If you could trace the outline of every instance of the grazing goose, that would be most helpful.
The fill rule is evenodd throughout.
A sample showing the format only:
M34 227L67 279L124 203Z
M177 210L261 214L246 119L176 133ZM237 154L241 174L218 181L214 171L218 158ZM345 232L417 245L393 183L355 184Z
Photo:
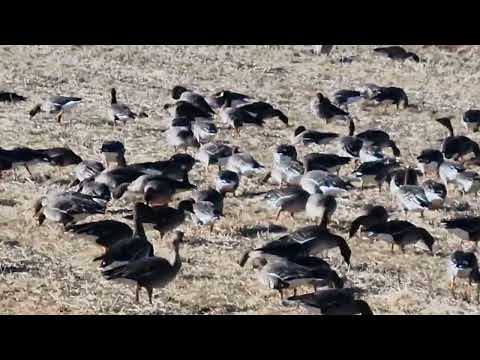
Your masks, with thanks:
M295 231L283 236L276 240L271 241L263 246L247 252L243 255L239 262L239 266L244 266L247 261L251 257L251 253L269 254L282 257L294 261L298 258L315 255L322 252L338 247L343 258L346 264L350 267L351 250L344 238L332 233L323 226L316 225L312 225L297 229Z
M173 146L175 153L177 150L177 148L182 148L185 150L189 147L199 148L200 146L199 142L196 139L192 130L186 127L182 126L173 126L165 131L165 137L168 145Z
M178 181L159 175L142 175L131 182L127 182L116 187L112 195L115 199L119 199L123 197L136 200L138 196L143 197L148 206L163 206L168 204L176 193L183 191L191 190L196 188L196 186L191 184L186 178L184 181Z
M136 302L139 303L139 296L141 288L146 288L148 295L150 304L153 304L152 300L154 288L163 288L175 279L181 267L181 260L179 254L179 248L180 244L183 240L184 235L181 231L177 231L172 241L168 243L172 254L167 258L156 257L151 254L147 257L143 257L123 265L103 272L103 276L108 280L123 279L131 280L136 282Z
M292 186L299 185L300 178L304 173L304 169L303 164L299 161L293 160L286 156L282 156L278 162L274 160L272 170L263 178L262 182L265 182L271 177L277 185L278 184L281 188L285 184Z
M204 190L198 190L194 191L192 195L192 199L196 202L208 202L212 203L216 211L223 217L224 199L224 195L216 190L212 188L208 188Z
M33 109L29 111L30 119L40 112L46 112L50 114L56 114L55 120L60 123L62 118L65 111L68 111L77 105L82 101L82 98L77 97L55 96L50 98L46 101L44 103L35 105Z
M381 148L364 144L363 145L359 151L358 156L359 159L361 163L375 162L378 161L386 160L385 156Z
M376 89L376 90L370 100L377 105L385 105L385 112L387 109L388 105L396 105L397 110L401 108L404 109L409 107L408 96L402 88L396 87L380 87Z
M106 141L101 145L100 151L103 156L108 169L117 166L122 167L126 166L126 161L124 156L126 151L124 146L122 142L118 141Z
M235 108L229 107L225 105L219 109L219 115L222 122L228 125L235 130L236 134L239 135L240 133L240 128L244 126L264 127L264 120L260 117L258 117L244 109L243 106Z
M56 192L50 191L47 195L40 198L35 204L35 214L38 218L39 227L47 219L55 222L59 222L65 225L68 223L79 221L91 215L100 214L104 214L106 201L76 192Z
M374 49L373 51L378 54L380 54L393 60L403 60L411 58L414 61L418 63L420 60L418 56L415 53L406 51L405 49L399 46L389 46L387 47L379 47Z
M281 111L275 108L271 104L264 102L258 101L256 102L248 103L238 106L237 108L247 112L255 117L255 118L260 119L263 121L268 119L277 117L281 122L288 126L288 117ZM227 102L230 106L232 105Z
M305 285L338 287L339 288L343 287L343 281L334 270L321 267L310 267L297 264L280 257L269 256L267 257L258 257L252 260L252 266L257 272L257 277L260 283L267 287L278 291L282 301L284 297L283 292L286 289L293 289L296 296L296 288Z
M378 186L379 191L381 191L383 183L387 179L390 172L394 167L398 166L398 164L395 160L389 159L380 160L367 162L362 163L358 168L353 171L354 176L361 179L361 187L362 189L367 186L372 185Z
M321 170L331 172L336 172L338 176L341 167L347 164L351 161L351 157L345 157L334 154L324 153L311 153L304 156L303 161L304 166L306 172L314 170Z
M190 198L182 201L181 203L184 210L192 214L194 220L197 224L204 225L209 225L210 232L212 232L215 223L220 220L222 216L222 212L218 210L218 203L217 205L212 202L208 201L196 201Z
M335 198L331 195L315 194L311 194L308 198L305 208L306 213L309 218L313 220L315 219L320 219L320 226L326 227L330 221L337 207L337 203Z
M25 101L27 100L27 98L18 94L13 92L9 92L1 91L0 94L0 102L8 102L13 103Z
M372 206L367 209L366 214L360 216L355 219L352 223L349 230L349 238L352 238L357 232L360 227L364 230L368 231L370 227L375 225L387 222L389 217L387 210L382 206Z
M107 185L100 183L96 182L94 178L88 178L78 183L77 191L82 194L90 196L96 199L100 199L106 202L110 201L112 197L111 191Z
M450 135L444 139L441 145L441 151L447 159L459 160L469 153L473 153L476 159L480 157L480 147L476 142L465 136L455 136L451 122L451 118L447 117L444 118L436 119L436 121L448 129Z
M143 225L139 216L142 205L139 203L134 205L133 213L134 223L134 229L132 237L125 237L111 245L104 254L94 259L94 261L101 261L100 268L102 272L124 265L136 260L151 256L153 256L153 247L146 237Z
M449 287L453 296L455 297L456 279L459 278L464 279L468 279L471 286L473 283L477 283L477 292L476 301L479 302L480 298L480 276L478 264L478 260L473 252L465 252L457 250L450 256L447 267L447 275L449 279Z
M333 195L345 193L354 188L354 186L349 182L343 180L339 177L326 171L320 170L315 170L304 173L300 180L300 186L306 191L310 194L318 193L329 194Z
M463 241L471 241L475 243L475 248L476 248L480 239L480 217L460 217L455 219L447 220L445 219L440 222L447 230L449 232L455 235Z
M370 236L386 241L391 244L392 253L393 253L395 244L399 246L402 252L405 253L405 246L416 243L421 240L428 248L431 254L433 255L433 245L435 240L428 231L423 228L418 227L409 222L405 221L392 220L387 222L371 226L367 230Z
M190 119L201 118L212 118L211 114L202 110L188 101L179 100L175 103L171 104L165 104L163 108L166 112L170 114L174 118L180 118L185 117Z
M8 150L0 147L0 158L2 158L6 168L7 169L11 168L14 169L19 166L24 166L28 173L33 179L33 176L28 166L39 164L46 164L50 162L49 157L42 151L37 150L26 147L19 147Z
M123 121L124 125L127 121L136 119L137 115L133 112L130 109L126 104L117 101L116 93L116 89L112 87L111 92L111 100L110 115L113 121L113 124L116 125L117 121Z
M363 146L363 140L355 136L354 137L355 127L354 122L350 120L349 125L349 131L348 136L344 136L339 139L340 149L340 154L356 159L358 159L360 155L360 151L362 150Z
M327 124L337 120L342 122L349 121L351 118L350 114L339 108L331 103L330 100L320 93L317 93L315 98L310 102L310 109L313 115L321 119L325 120Z
M177 209L167 206L152 207L139 203L137 204L138 220L143 224L145 229L148 230L152 229L160 232L161 238L163 238L166 233L174 230L184 222L186 218L186 211L189 209L188 202L181 201L178 205ZM133 219L133 215L126 215L125 219Z
M370 129L357 134L355 138L361 139L364 145L382 148L386 147L390 147L395 157L400 157L400 151L394 142L387 133L381 130ZM355 129L355 125L353 120L350 120L349 124L349 128L350 136L353 136Z
M421 185L429 202L431 203L431 209L437 209L443 206L447 195L447 189L445 185L441 183L436 182L433 180L427 180Z
M43 152L49 160L50 165L54 166L63 167L67 166L80 164L82 161L81 157L74 153L71 149L62 147L54 147L56 148L40 149L37 151Z
M232 193L235 197L235 193L239 186L240 182L240 176L235 172L227 170L221 171L217 174L215 181L215 190L224 195L228 193Z
M292 140L292 144L296 145L297 144L301 144L305 146L313 145L313 144L326 146L326 145L331 143L331 142L339 137L339 135L335 133L329 132L321 132L313 130L308 130L303 126L298 126L294 131Z
M208 171L208 166L212 164L216 164L220 168L225 165L229 158L233 153L233 149L229 146L225 144L218 142L212 142L205 144L201 145L196 154L195 158L205 166L206 171Z
M140 171L141 171L145 174L154 175L161 175L171 179L180 181L185 180L197 161L189 154L174 154L169 159L151 162L137 163L131 164L127 167Z
M473 171L465 171L460 173L459 173L455 179L455 183L463 197L467 193L477 194L480 189L480 175Z
M273 154L273 162L275 163L279 163L283 160L297 160L298 155L295 146L287 144L281 144L277 146L276 146L274 151Z
M299 304L309 310L320 311L321 314L326 315L374 315L369 305L363 300L359 299L355 299L355 293L354 289L347 288L343 289L326 289L318 292L290 297L284 301L284 305L289 306L295 304Z
M191 129L196 140L200 144L204 144L209 142L213 140L213 138L217 135L218 131L216 125L209 119L198 118L192 122L192 129Z
M465 127L467 131L471 131L476 132L479 130L480 126L480 110L476 110L472 109L471 110L467 110L463 115L463 122Z
M454 182L459 174L465 171L465 168L460 164L450 161L444 159L443 154L439 150L431 149L427 149L422 151L420 155L417 158L417 163L422 172L427 173L434 173L439 176L442 180L446 187L450 182Z
M172 98L176 100L184 101L189 103L201 110L203 112L212 115L215 113L203 96L186 88L182 86L175 86L172 90Z
M268 191L264 196L264 201L266 201L269 206L275 208L279 208L276 217L276 221L278 221L279 217L282 212L288 212L294 218L294 214L305 211L307 201L310 195L309 193L305 191L301 188L297 186L291 186L283 188Z
M127 240L131 239L133 235L133 231L130 226L122 222L114 220L102 220L98 221L79 224L70 224L65 227L65 231L75 234L75 236L86 240L93 241L98 245L104 248L105 252L116 243L122 240Z
M401 185L396 192L396 196L400 206L404 211L407 216L408 211L420 211L422 218L424 215L424 211L431 208L431 204L426 195L424 190L421 186L413 185Z
M77 165L74 169L75 180L69 186L74 186L87 179L94 178L106 169L101 162L90 160L84 160L77 164Z
M230 107L237 107L249 103L251 98L248 96L243 94L225 90L216 93L210 96L207 96L206 99L207 103L214 109L220 109L226 103L230 105Z
M259 163L249 154L245 152L239 152L238 149L234 149L233 154L226 159L225 169L235 172L240 175L251 175L256 174L263 173L265 169L264 166Z
M343 89L345 90L340 90L338 91L333 95L334 99L334 104L343 108L348 111L348 106L363 99L364 97L363 93L361 91L353 90L349 90Z

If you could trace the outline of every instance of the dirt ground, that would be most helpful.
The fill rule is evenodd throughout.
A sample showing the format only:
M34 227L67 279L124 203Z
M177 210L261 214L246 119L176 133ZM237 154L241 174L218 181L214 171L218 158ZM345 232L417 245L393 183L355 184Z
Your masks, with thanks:
M286 128L277 120L268 121L265 131L249 129L236 139L231 130L221 130L218 136L250 153L265 166L270 166L273 146L289 140L295 126L347 133L347 127L326 125L309 113L308 102L317 90L329 95L342 88L354 88L368 83L404 87L412 103L456 116L454 126L458 133L466 133L460 123L460 115L466 110L479 106L480 92L478 47L469 47L457 55L454 49L417 46L407 46L427 61L398 63L371 55L373 46L344 46L337 48L330 58L312 55L305 46L0 46L0 77L3 90L15 91L29 98L27 102L18 104L0 104L0 146L7 149L17 146L44 147L69 146L84 159L100 159L99 150L102 141L116 139L125 142L128 163L164 159L174 153L166 144L162 132L170 121L161 107L172 100L167 91L179 83L206 95L225 88L235 90L272 103L289 116L292 127ZM12 172L4 172L0 181L0 314L300 314L301 310L281 307L277 293L258 284L250 267L241 268L236 264L242 252L278 235L268 231L268 224L280 225L292 230L310 223L305 216L283 217L276 223L274 212L265 208L255 192L269 190L273 185L259 185L259 178L242 179L239 197L225 199L226 215L211 234L207 227L182 225L187 240L181 249L183 265L178 278L165 289L155 291L154 306L149 305L145 293L139 306L134 301L134 288L105 281L92 260L101 250L92 244L63 233L59 225L50 223L38 227L32 216L32 203L52 186L63 187L72 177L72 168L33 167L35 180L32 184L23 168L18 170L18 180L14 179ZM429 230L436 239L433 258L421 249L409 248L406 254L391 253L388 245L357 237L349 241L352 251L352 269L348 272L337 251L331 251L327 259L340 274L347 277L348 284L366 290L364 298L376 314L478 314L480 305L462 298L453 299L448 292L446 274L447 257L461 244L438 225L441 219L467 213L478 213L478 200L472 195L460 200L456 192L449 191L448 210L428 211L424 220L413 214L408 220ZM350 110L358 120L357 129L381 128L389 133L402 151L402 161L413 165L422 148L436 147L447 132L432 120L427 111L367 111L354 104ZM391 210L392 218L405 218L385 191L355 189L347 200L340 200L335 217L340 223L331 225L334 232L346 237L350 223L367 203L383 204ZM51 95L79 96L85 99L72 113L66 115L64 124L57 124L50 116L40 115L30 122L27 110ZM117 87L119 100L128 104L135 111L145 110L150 116L114 130L108 119L109 88ZM213 184L216 169L204 177L203 167L199 166L192 171L191 181L203 187ZM163 242L154 231L146 234L158 250ZM340 63L339 56L353 56L352 63ZM456 210L463 201L469 203L469 211ZM316 150L299 147L300 156ZM107 218L122 220L122 216L108 214ZM341 172L348 175L354 169L350 166ZM478 142L480 134L468 134Z

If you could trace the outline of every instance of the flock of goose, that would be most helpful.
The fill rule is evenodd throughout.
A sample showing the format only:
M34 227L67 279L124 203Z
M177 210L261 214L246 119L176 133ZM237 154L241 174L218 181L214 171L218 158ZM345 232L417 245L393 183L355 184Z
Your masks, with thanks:
M348 200L349 194L374 186L381 193L386 183L392 202L404 213L405 219L394 219L382 205L366 204L365 213L351 220L348 237L363 236L389 242L393 254L395 245L403 252L411 245L420 246L433 257L435 240L428 230L407 220L411 212L444 211L448 192L455 189L465 197L475 196L480 188L480 175L468 168L480 163L480 146L468 137L455 135L450 117L432 118L449 131L438 149L424 149L416 159L418 167L405 166L395 140L383 130L371 128L356 134L356 118L349 113L349 106L395 107L397 112L412 106L404 89L369 84L359 89L338 90L331 99L318 92L309 103L310 113L327 124L343 124L349 135L306 129L303 125L291 130L291 137L276 145L272 164L268 168L256 161L253 155L219 140L220 122L233 129L233 136L246 136L241 131L248 127L262 128L267 120L278 119L286 127L290 127L288 116L273 105L227 89L206 97L182 86L175 86L170 93L173 101L162 109L171 115L171 125L164 133L166 143L175 150L175 155L167 159L141 163L127 163L125 146L119 141L104 141L100 150L104 161L82 159L69 148L34 149L26 147L0 150L0 174L11 169L18 178L16 167L24 167L33 179L28 166L42 164L59 167L74 166L74 179L65 191L52 190L34 203L34 214L40 226L46 221L62 223L65 231L77 236L90 239L105 250L94 260L100 262L100 271L106 280L128 280L136 285L136 302L145 288L152 304L153 289L161 288L174 281L182 266L179 250L185 234L177 229L185 222L207 227L211 230L224 215L224 204L237 190L244 177L257 177L259 183L272 185L272 189L261 195L258 202L272 209L272 215L278 220L282 213L292 216L303 212L316 224L301 227L244 254L238 262L243 269L249 263L263 286L278 291L284 306L301 305L325 314L373 314L371 307L361 297L362 289L344 287L346 276L356 278L353 270L341 275L322 257L328 250L337 249L349 269L353 250L345 238L332 232L331 227L338 204ZM451 290L454 296L458 278L468 280L467 292L477 283L477 302L480 277L475 251L480 235L480 217L469 216L441 220L441 224L464 243L474 243L475 249L459 249L450 256L447 269ZM41 112L55 115L56 122L61 123L65 113L83 101L77 97L54 96L30 111L31 119ZM82 222L87 217L105 213L113 200L131 203L133 210L124 219L133 221L133 228L125 222L114 220ZM136 114L125 104L118 102L116 90L112 88L110 113L114 126L148 116L144 113ZM189 181L189 172L200 163L208 174L212 166L219 168L213 185L203 184L201 189ZM157 230L170 249L168 256L157 256L144 230ZM395 47L375 49L375 53L383 54L392 59L420 61L417 55ZM480 129L480 110L467 110L462 120L468 132ZM1 93L0 100L14 102L27 100L15 93ZM323 149L308 154L299 160L297 152L298 147ZM347 175L342 169L354 163L354 171ZM313 289L297 295L297 289ZM324 152L333 145L335 152ZM429 177L422 183L418 182L420 177ZM261 130L254 133L261 140ZM180 195L183 199L173 206Z

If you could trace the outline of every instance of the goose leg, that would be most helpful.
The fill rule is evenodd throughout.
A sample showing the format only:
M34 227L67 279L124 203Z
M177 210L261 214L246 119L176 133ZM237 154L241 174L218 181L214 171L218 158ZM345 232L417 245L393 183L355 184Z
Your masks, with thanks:
M394 243L392 243L391 248L391 253L394 254Z
M454 298L456 298L455 291L455 285L456 285L455 283L456 277L454 276L451 281L450 284L449 288L450 286L451 293Z
M279 210L276 217L276 220L277 222L282 211L282 209L279 209Z
M31 178L33 181L33 176L29 168L28 169L28 165L24 165L24 166Z
M209 228L210 232L211 233L212 233L214 225L213 223L211 224L210 225L210 230Z
M60 111L56 116L55 118L58 123L62 123L61 122L63 115L64 112L62 111Z
M139 303L140 296L140 292L141 288L139 284L137 283L136 291L136 295L135 299L137 304Z
M296 298L297 294L297 288L294 288L294 295Z
M153 304L152 298L153 296L153 288L151 287L146 287L149 299L149 302L152 306Z

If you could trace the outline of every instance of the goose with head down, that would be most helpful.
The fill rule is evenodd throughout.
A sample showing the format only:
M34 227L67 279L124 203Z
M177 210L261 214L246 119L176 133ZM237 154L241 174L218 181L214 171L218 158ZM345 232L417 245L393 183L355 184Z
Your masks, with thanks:
M349 231L349 238L352 238L357 232L361 228L367 231L371 226L383 223L388 221L389 215L386 209L382 206L367 206L365 214L358 217L352 221Z
M355 187L348 181L346 181L339 177L326 171L320 170L314 170L305 173L300 180L300 186L306 191L310 194L319 193L335 195L340 194L346 193Z
M55 118L58 123L60 123L62 119L65 112L69 111L76 106L82 101L82 98L77 97L59 96L53 96L44 102L40 104L35 105L29 112L30 120L32 120L34 116L41 112L45 112L49 114L56 114Z
M339 121L343 123L352 119L349 113L339 108L331 103L329 99L325 97L322 93L317 93L314 99L310 103L310 110L313 115L321 119L325 120L327 124L335 121Z
M448 129L449 135L442 142L441 147L441 151L444 155L446 159L460 160L465 156L471 153L473 153L476 159L480 157L480 148L478 144L474 141L466 136L454 135L453 127L451 123L452 117L443 117L435 120L442 125Z

